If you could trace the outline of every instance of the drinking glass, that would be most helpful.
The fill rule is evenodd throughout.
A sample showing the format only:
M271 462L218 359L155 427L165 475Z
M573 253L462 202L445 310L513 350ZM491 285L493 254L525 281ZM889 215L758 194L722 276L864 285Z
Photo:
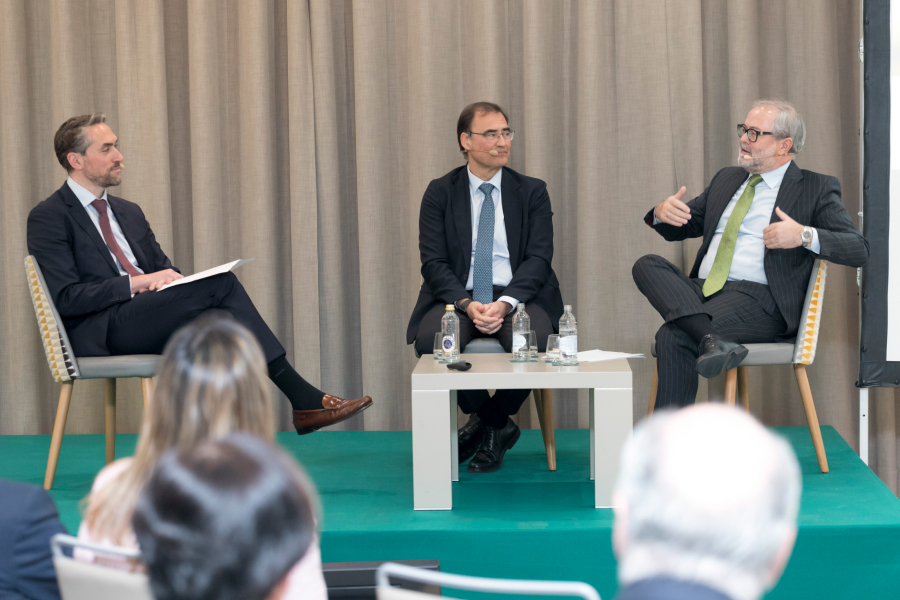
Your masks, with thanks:
M544 360L554 365L558 364L560 359L559 338L559 334L550 334L548 337Z
M437 332L434 337L433 354L433 358L438 361L442 360L443 355L442 344L442 332Z
M529 361L534 362L538 362L538 356L537 339L535 331L531 330L529 333L528 345L529 351Z

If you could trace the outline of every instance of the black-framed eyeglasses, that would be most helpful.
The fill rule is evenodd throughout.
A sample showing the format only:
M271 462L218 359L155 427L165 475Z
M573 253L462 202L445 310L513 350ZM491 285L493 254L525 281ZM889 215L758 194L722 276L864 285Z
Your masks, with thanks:
M500 131L492 130L487 130L489 131L479 133L470 131L465 132L470 135L481 135L487 140L491 142L495 141L501 137L506 141L511 141L514 137L514 131L510 130L504 130Z
M740 139L745 134L747 135L748 139L751 143L755 143L757 140L759 135L774 135L773 132L769 132L761 131L754 129L748 128L742 123L737 125L737 131Z

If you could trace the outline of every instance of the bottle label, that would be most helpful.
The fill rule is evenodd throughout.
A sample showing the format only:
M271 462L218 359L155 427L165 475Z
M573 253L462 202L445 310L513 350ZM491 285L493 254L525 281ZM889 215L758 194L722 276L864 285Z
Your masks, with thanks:
M443 352L453 352L455 348L455 341L453 335L445 335L442 342Z
M520 334L515 334L517 335L513 335L512 342L512 352L514 353L519 351L526 346L526 341L524 336Z
M573 355L577 354L577 335L568 335L570 336L561 337L559 338L560 350L562 354L567 355Z

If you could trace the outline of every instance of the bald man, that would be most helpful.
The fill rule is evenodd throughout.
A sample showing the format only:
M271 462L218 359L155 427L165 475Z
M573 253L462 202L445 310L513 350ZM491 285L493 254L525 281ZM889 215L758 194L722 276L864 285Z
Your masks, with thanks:
M704 404L679 411L660 411L639 425L623 450L620 473L613 496L614 510L613 544L618 561L619 592L616 600L757 600L777 583L790 557L797 534L797 518L801 489L801 472L792 448L781 438L771 433L746 413L720 404Z

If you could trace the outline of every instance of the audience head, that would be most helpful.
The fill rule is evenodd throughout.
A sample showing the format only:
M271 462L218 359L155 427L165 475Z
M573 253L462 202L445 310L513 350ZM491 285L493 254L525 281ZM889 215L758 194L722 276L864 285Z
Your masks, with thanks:
M759 100L754 103L743 124L747 132L740 134L738 164L752 174L759 174L768 172L778 168L790 161L804 147L806 134L805 125L797 110L789 102L781 100Z
M736 600L756 600L777 582L789 558L797 533L796 521L801 491L800 468L791 447L748 415L736 409L717 404L704 404L674 412L660 411L638 426L622 451L621 468L614 495L615 514L614 545L619 562L619 578L622 586L651 577L663 576L713 587Z
M224 311L212 311L180 329L170 338L163 353L151 397L146 406L139 440L130 466L107 485L92 493L85 518L92 531L117 543L125 543L130 529L131 514L139 491L149 477L163 453L171 449L190 450L209 438L221 438L235 432L247 432L271 442L274 438L274 413L269 393L266 365L261 349L252 334Z
M132 524L147 567L153 593L157 600L258 600L278 598L287 574L309 549L314 535L316 504L313 488L301 470L289 456L259 438L245 434L234 434L221 439L206 441L189 450L170 451L163 456L137 501Z

